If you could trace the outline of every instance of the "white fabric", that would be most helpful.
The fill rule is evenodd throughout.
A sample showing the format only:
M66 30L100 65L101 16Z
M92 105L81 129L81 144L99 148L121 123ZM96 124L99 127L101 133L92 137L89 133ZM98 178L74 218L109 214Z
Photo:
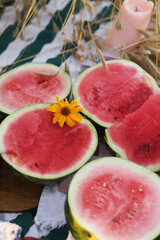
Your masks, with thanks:
M65 194L60 193L57 189L57 183L52 183L54 184L47 185L45 186L41 196L37 212L35 219L35 225L36 225L40 235L43 236L47 235L52 229L58 228L65 224L66 222L65 220L64 207L66 196Z
M22 228L16 224L11 223L7 222L0 222L0 240L19 240L21 236L21 234Z

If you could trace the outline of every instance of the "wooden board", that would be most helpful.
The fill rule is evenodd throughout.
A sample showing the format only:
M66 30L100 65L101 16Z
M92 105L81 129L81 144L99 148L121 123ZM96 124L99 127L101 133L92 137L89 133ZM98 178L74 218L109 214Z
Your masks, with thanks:
M21 179L15 176L12 172L12 171L1 158L0 160L0 212L20 212L31 209L38 206L39 200L44 186L42 185L31 183L27 181Z

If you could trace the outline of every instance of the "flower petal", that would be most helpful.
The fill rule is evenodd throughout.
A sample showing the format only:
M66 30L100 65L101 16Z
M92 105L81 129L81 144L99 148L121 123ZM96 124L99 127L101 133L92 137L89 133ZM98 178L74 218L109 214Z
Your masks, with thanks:
M71 110L78 106L78 102L76 100L72 100L72 102L70 104L70 108Z
M59 113L55 114L53 120L53 124L55 124L57 122L61 115L62 114Z
M77 107L71 110L72 113L76 113L83 110L82 107Z
M79 122L82 120L82 116L80 114L76 113L70 113L69 116L71 119L76 121Z
M57 103L61 106L61 102L58 96L56 96Z
M53 124L57 123L58 119L54 117L52 123L53 121Z
M52 105L46 109L48 110L46 111L57 112L61 110L61 107L59 105L55 104L53 105Z
M66 122L69 127L72 127L77 123L68 116L66 118Z
M70 109L70 105L66 97L65 100L65 106L69 107Z
M61 106L64 107L65 106L65 102L62 98L61 102Z
M59 126L62 128L66 120L66 116L62 115L60 115L60 118L58 120Z

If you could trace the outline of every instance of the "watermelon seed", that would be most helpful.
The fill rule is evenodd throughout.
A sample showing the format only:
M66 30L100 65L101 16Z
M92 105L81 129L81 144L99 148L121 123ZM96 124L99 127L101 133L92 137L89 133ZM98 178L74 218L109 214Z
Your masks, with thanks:
M133 188L131 191L134 192L135 192Z
M125 218L131 220L131 218L127 213L125 217L127 217Z
M23 98L24 100L28 100L28 96L24 96Z
M114 222L118 222L118 219L116 218L113 219Z
M38 165L39 164L35 163L35 166L38 167Z
M138 206L138 202L137 201L133 204L137 207Z
M108 107L108 111L111 111L110 107L109 109Z
M116 116L114 117L115 121L118 117Z
M106 187L106 183L103 183L103 187Z
M129 212L127 213L129 213L133 212L132 211L131 207L130 209L129 207L127 211Z
M44 81L38 81L37 84L41 84L42 83L47 82L47 80L42 80Z
M139 191L143 191L142 187L139 187Z

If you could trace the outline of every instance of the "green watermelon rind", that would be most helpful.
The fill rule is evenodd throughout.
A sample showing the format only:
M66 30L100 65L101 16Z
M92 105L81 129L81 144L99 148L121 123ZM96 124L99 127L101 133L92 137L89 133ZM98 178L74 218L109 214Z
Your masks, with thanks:
M26 113L36 109L47 109L50 105L50 103L37 103L35 104L31 104L19 109L15 111L4 119L0 125L0 133L1 131L0 140L0 153L3 160L12 168L15 175L20 176L25 179L33 182L45 184L50 182L53 180L59 179L71 174L76 171L86 163L92 156L96 150L98 143L98 135L96 130L93 124L88 120L84 118L82 119L81 123L83 123L87 125L91 131L92 136L92 140L87 152L81 160L75 165L71 168L59 174L46 174L42 175L37 173L31 173L31 172L27 170L23 170L15 164L9 160L7 156L4 151L5 147L3 143L3 135L4 135L8 125L14 120L20 116L24 113Z
M109 131L109 129L105 129L105 140L106 142L110 147L117 155L118 156L129 161L130 161L127 157L125 151L114 142L111 137ZM158 164L151 164L146 167L147 168L152 171L155 172L156 172L160 171L160 163L156 163Z
M57 66L53 64L47 63L41 63L35 62L33 63L27 63L17 67L7 72L6 72L0 76L0 85L9 77L13 74L15 73L19 73L17 72L25 70L34 69L36 67L42 67L47 69L45 70L54 70L52 71L56 72L60 71L59 72L58 74L62 76L65 80L67 84L66 83L67 89L64 90L63 94L60 95L62 96L57 95L62 99L68 97L71 91L72 85L72 81L68 73L65 71L61 69ZM4 106L0 104L0 112L7 115L12 113L14 111L10 109L9 108Z
M85 229L85 228L80 225L79 224L74 218L73 213L72 215L71 209L69 205L68 199L67 197L65 204L65 211L66 221L69 228L69 229L76 240L98 240L93 234Z
M97 240L101 239L102 240L106 240L105 235L104 239L96 237L96 232L90 228L91 229L87 228L87 224L83 222L75 212L77 209L76 205L74 201L74 194L76 193L76 189L79 183L82 182L85 177L85 175L93 169L96 171L96 170L98 166L102 166L103 168L103 164L108 164L108 168L110 163L113 167L113 161L115 164L115 169L116 167L116 163L121 164L121 166L126 166L133 171L133 170L137 173L144 175L146 177L151 179L157 186L157 188L160 188L160 177L156 174L148 169L128 160L117 157L104 157L95 160L86 164L74 175L69 187L66 203L65 208L65 213L68 226L70 230L74 237L78 240L84 240L82 239L91 240L89 239ZM145 236L142 238L136 240L147 240L156 239L158 240L160 235L160 219L156 227ZM129 236L129 239L132 239L132 236ZM89 233L90 237L88 235Z
M122 148L121 149L118 145L114 144L115 143L111 140L113 139L111 138L108 130L110 129L108 128L106 128L105 131L105 139L106 143L110 146L111 149L117 153L117 155L124 159L128 160L126 155Z
M110 127L112 124L113 123L108 123L99 119L96 115L92 114L87 110L86 110L84 105L81 103L80 98L78 92L78 88L81 82L81 81L85 75L89 73L93 70L94 70L99 67L102 66L102 63L98 63L91 67L90 67L82 72L75 80L74 85L73 83L73 88L72 92L73 92L74 99L76 99L81 107L83 108L82 113L91 119L99 125L106 128ZM138 65L135 63L129 60L123 59L112 59L114 60L110 60L106 61L106 64L123 63L128 64L138 69L141 73L146 75L151 80L152 88L153 86L153 91L155 91L159 89L158 85L154 78L147 72Z

